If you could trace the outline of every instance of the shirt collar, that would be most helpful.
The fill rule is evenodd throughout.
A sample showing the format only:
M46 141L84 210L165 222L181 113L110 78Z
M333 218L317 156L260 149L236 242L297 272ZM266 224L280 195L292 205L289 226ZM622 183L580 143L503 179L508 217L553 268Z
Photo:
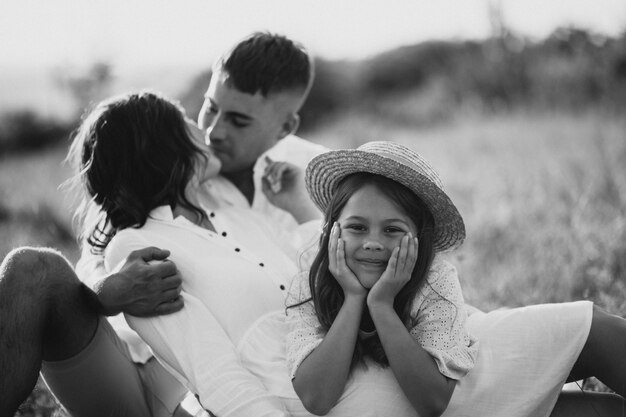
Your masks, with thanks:
M259 162L265 163L265 157L268 156L272 159L278 161L282 160L286 160L289 154L293 147L292 145L294 141L293 135L289 135L279 140L278 140L276 144L262 154L260 156L257 160L257 166Z
M164 205L155 208L150 212L149 217L155 220L160 220L171 221L174 219L172 210L170 206L168 205Z
M173 211L169 205L165 205L154 208L150 213L148 218L158 221L175 222L173 223L179 224L190 225L195 227L196 225L183 216L180 215L174 218Z
M259 177L265 170L268 164L265 157L268 157L274 161L282 161L289 160L289 155L293 150L293 135L289 135L279 140L273 147L272 147L261 154L255 163L253 170L255 177Z

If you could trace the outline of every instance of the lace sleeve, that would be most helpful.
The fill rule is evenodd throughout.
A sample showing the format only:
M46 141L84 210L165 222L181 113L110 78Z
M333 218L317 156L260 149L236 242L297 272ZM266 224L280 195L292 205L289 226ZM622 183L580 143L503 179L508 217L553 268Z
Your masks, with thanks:
M302 362L321 342L325 334L322 330L319 322L317 318L311 298L308 277L308 272L301 272L294 279L292 284L286 302L287 308L287 317L288 331L286 343L287 363L291 379L295 377L296 371Z
M458 380L473 368L477 353L478 344L465 329L467 313L460 285L455 268L447 262L436 259L430 271L425 284L413 304L412 320L410 332L422 347L434 358L441 373L450 378Z

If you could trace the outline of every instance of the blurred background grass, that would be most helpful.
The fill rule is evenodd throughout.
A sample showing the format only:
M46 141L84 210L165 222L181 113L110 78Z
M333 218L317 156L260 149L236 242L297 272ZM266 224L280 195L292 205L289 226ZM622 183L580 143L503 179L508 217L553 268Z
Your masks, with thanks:
M404 47L361 61L317 61L317 79L302 114L301 136L332 148L354 147L371 140L396 140L420 152L438 169L446 188L465 218L468 237L462 249L447 255L458 268L467 302L485 310L536 303L591 299L614 314L626 315L626 42L626 34L616 38L602 37L577 28L561 28L542 41L532 42L504 30L483 42L428 42ZM31 112L1 115L0 138L0 257L20 245L52 246L60 249L75 263L78 252L71 224L72 201L58 186L72 174L62 163L72 131L79 121L43 120ZM81 110L106 95L110 67L101 62L68 84L79 86L67 90ZM65 416L40 383L18 414L22 416ZM192 117L197 113L210 72L200 73L178 97ZM591 382L591 389L604 389L600 384Z

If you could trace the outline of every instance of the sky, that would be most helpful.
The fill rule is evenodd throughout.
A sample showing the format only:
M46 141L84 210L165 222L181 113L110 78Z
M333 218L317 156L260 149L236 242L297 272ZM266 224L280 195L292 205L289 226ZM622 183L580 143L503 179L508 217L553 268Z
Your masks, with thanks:
M614 37L626 30L626 0L322 0L0 0L0 111L9 107L34 105L53 113L61 93L52 91L51 71L79 71L97 61L105 61L113 66L118 88L157 87L168 93L181 89L191 76L208 67L220 52L254 30L268 30L284 34L305 44L314 55L329 59L360 59L399 46L435 39L478 39L487 37L491 32L489 4L499 6L505 23L513 30L532 39L542 39L559 26L574 25Z

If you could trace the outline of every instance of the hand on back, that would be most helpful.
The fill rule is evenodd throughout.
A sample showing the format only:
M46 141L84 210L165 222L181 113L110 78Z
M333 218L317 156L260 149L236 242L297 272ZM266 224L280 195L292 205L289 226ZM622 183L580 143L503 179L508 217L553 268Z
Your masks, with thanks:
M98 297L105 315L114 315L122 312L132 315L142 317L154 316L173 313L183 308L183 301L180 296L182 279L175 264L167 259L169 251L151 247L131 252L118 271L104 278L99 285L98 292Z

